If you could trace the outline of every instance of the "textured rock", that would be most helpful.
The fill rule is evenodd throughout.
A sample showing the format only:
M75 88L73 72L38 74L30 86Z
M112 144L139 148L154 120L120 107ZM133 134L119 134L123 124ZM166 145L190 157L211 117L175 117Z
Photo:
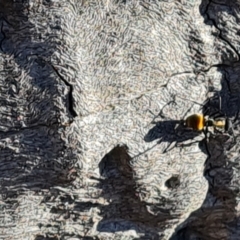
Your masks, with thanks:
M237 1L154 1L80 0L64 1L8 1L0 0L0 116L0 163L1 239L72 239L239 239L239 146L238 119L240 88L239 77L239 5ZM236 118L233 127L235 136L219 133L206 139L204 135L181 128L179 122L188 115L203 111L212 114L218 112L232 119Z

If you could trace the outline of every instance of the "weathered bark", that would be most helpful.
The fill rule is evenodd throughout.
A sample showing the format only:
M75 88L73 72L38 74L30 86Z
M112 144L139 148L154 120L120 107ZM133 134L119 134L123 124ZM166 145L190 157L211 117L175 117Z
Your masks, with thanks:
M239 239L239 144L238 117L240 92L239 23L239 3L235 1L220 0L216 1L153 1L137 0L121 1L115 0L11 1L0 0L0 164L1 230L0 239L144 239ZM180 122L187 115L202 111L215 116L217 112L236 120L233 125L234 133L224 134L218 132L206 139L203 134L182 128Z

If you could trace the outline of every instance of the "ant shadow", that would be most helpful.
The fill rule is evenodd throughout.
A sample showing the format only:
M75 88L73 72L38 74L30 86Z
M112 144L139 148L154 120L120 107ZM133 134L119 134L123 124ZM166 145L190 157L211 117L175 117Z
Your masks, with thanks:
M166 104L154 118L151 123L156 126L152 127L144 137L144 142L151 142L157 140L157 144L160 144L164 142L168 142L168 146L162 151L165 153L171 150L176 147L185 147L193 144L194 143L199 143L201 147L203 142L206 140L206 133L205 129L198 131L186 127L184 119L192 107L187 110L182 119L174 120L169 119L160 121L154 121L158 117L162 117L162 120L166 118L163 113L165 107L172 104L176 106L176 96L173 96L173 100Z
M149 131L145 136L144 138L145 142L151 142L157 140L158 140L157 144L161 144L163 142L167 142L168 146L164 149L163 153L170 151L174 148L180 146L178 147L182 147L190 145L194 143L195 142L202 142L198 140L194 141L191 141L202 134L203 133L200 131L194 131L190 129L186 129L186 128L181 120L162 120L164 121L159 121L155 123L154 122L155 126L151 129Z

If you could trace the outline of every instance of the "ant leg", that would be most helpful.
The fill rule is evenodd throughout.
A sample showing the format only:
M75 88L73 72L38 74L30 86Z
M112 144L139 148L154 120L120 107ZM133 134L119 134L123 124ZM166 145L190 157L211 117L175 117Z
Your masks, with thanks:
M175 94L173 97L173 100L170 101L163 106L160 112L156 115L154 117L151 123L156 123L155 120L156 118L160 116L161 117L164 119L166 118L164 115L163 111L165 107L171 104L176 104L175 98L176 98ZM154 115L150 110L149 111L150 113Z
M229 81L228 82L229 77L229 73L226 71L224 71L224 79L227 85L228 91L231 93L232 92L231 89Z
M197 140L189 143L187 143L183 144L185 143L180 143L175 146L180 147L181 147L182 150L183 147L187 147L192 145L196 143L199 143L201 141Z
M205 162L206 165L207 160L211 158L211 154L208 147L208 137L209 139L208 135L209 131L208 130L208 126L206 126L206 129L203 129L203 132L205 136L203 141L205 146L206 151L208 156Z
M161 153L166 153L170 151L175 147L176 147L177 143L173 141L174 142L168 143L170 144L164 149L165 150ZM173 147L172 145L174 143Z
M192 100L188 99L178 96L179 99L180 97L180 99L189 101L193 103L201 106L202 108L203 106L204 105L200 103Z
M236 121L239 117L239 108L238 110L234 119L233 118L233 123L237 122Z
M231 126L232 133L234 141L232 141L236 144L237 143L236 140L236 136L234 132L233 126ZM237 112L237 113L234 119L233 118L233 123L237 122L236 121L239 117L239 108Z
M176 97L177 96L173 95L173 100L172 100L164 105L163 107L157 116L159 116L163 118L165 118L164 114L163 113L164 108L169 105L171 104L175 104L176 106Z
M215 92L215 95L212 97L207 99L204 103L203 114L206 115L207 115L213 118L220 117L226 117L226 114L223 113L222 108L222 98L219 92Z
M186 115L189 113L193 106L193 104L185 113L182 119L185 119Z

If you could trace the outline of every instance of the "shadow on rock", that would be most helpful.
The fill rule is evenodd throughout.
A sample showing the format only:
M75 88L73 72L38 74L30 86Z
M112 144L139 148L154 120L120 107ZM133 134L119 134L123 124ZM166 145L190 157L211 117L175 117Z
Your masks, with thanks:
M76 203L74 209L81 212L90 210L93 207L97 207L100 211L99 215L103 218L98 224L96 229L100 232L116 232L133 230L143 236L138 239L159 239L159 234L157 229L166 224L166 221L170 220L176 217L176 216L171 215L171 208L173 204L169 199L162 198L161 204L147 204L141 200L136 188L136 184L133 170L130 164L130 157L127 152L127 148L123 146L117 146L104 157L99 164L100 173L103 179L95 179L99 181L98 187L102 190L101 197L105 198L106 204L82 203Z
M109 203L109 205L100 207L101 211L100 215L104 218L97 226L98 231L107 232L112 232L132 230L144 233L146 238L148 236L148 232L153 236L157 237L158 235L154 230L167 220L173 218L166 206L171 203L167 203L166 199L162 199L162 208L158 206L158 214L154 215L150 213L152 207L157 208L157 206L147 205L141 200L136 190L136 184L133 170L130 164L130 157L127 153L127 149L124 147L116 147L103 158L99 165L100 173L104 179L100 181L99 186L102 190L102 195ZM148 231L140 229L143 227L150 229Z
M57 71L50 62L51 57L58 49L61 42L58 38L58 33L61 29L59 21L55 21L55 25L49 25L50 33L46 33L47 28L43 26L37 26L29 21L29 10L30 4L26 1L6 1L0 0L0 51L5 71L1 72L1 96L7 96L0 99L0 111L2 115L0 122L0 129L1 169L0 173L1 189L1 193L5 199L15 197L27 190L39 191L43 189L48 189L56 185L68 184L72 179L68 179L68 170L72 168L76 160L74 154L67 148L63 133L64 129L59 130L59 118L61 114L66 116L65 120L75 116L72 110L71 94L71 90L64 78L59 75ZM46 4L50 8L53 3L45 1L42 5ZM35 18L48 18L39 14ZM68 94L63 94L65 88L69 89Z

